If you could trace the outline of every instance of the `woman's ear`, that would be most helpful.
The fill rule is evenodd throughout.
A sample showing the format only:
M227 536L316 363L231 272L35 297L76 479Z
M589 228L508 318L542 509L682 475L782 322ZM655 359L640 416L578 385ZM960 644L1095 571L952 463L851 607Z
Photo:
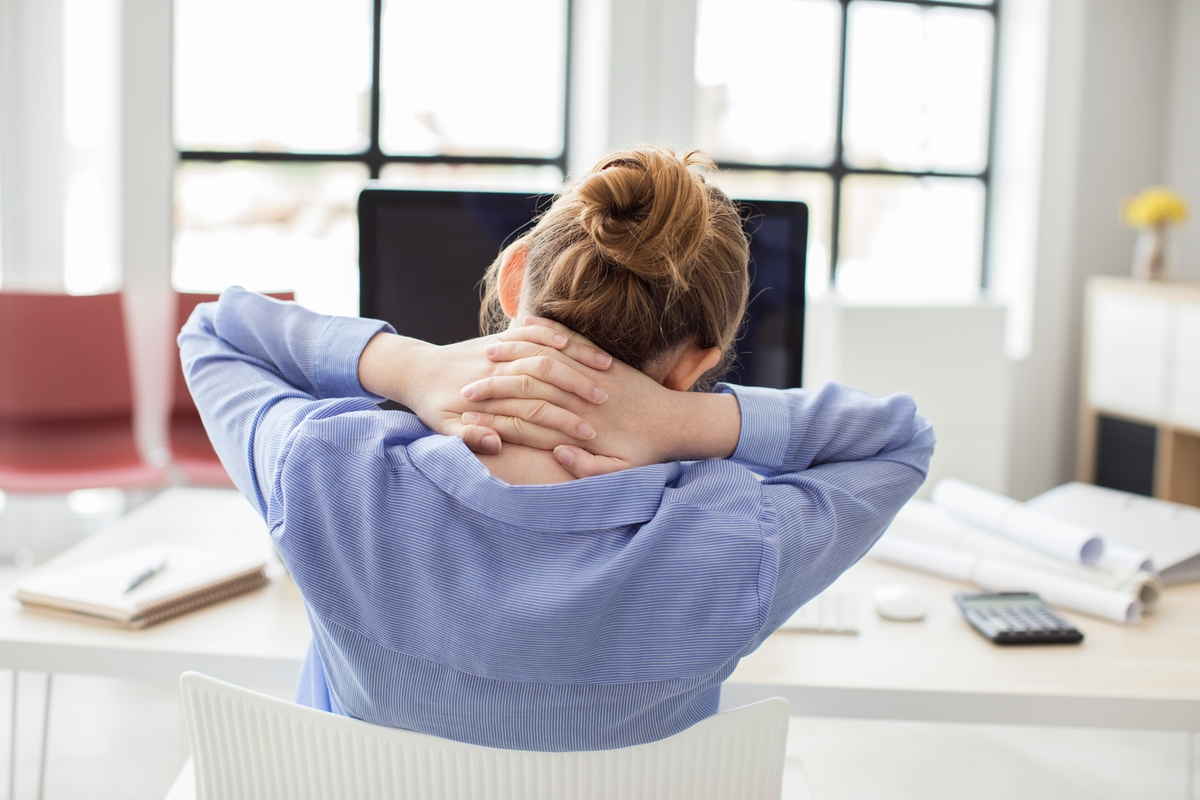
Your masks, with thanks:
M520 306L521 291L525 270L528 246L520 242L511 245L502 252L499 274L498 288L501 304L506 316L513 318L517 317Z
M689 391L698 379L717 364L722 356L719 347L699 348L695 343L689 343L684 349L675 365L668 373L662 383L666 388L678 391Z

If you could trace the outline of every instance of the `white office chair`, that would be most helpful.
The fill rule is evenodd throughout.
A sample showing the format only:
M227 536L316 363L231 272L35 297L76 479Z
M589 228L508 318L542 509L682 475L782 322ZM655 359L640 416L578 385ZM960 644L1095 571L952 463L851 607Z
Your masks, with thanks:
M716 714L681 733L657 742L609 751L548 753L494 749L376 725L303 707L188 671L181 678L186 720L193 756L180 774L166 799L231 800L308 800L365 800L403 798L418 800L600 800L673 800L780 800L790 704L780 697Z

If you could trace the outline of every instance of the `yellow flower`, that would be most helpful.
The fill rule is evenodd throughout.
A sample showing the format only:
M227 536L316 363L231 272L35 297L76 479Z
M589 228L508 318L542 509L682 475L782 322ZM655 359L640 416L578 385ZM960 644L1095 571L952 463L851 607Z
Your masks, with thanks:
M1188 206L1186 200L1180 195L1165 187L1149 187L1135 197L1125 201L1122 211L1125 223L1133 227L1150 227L1170 222L1177 223L1186 220L1188 215Z

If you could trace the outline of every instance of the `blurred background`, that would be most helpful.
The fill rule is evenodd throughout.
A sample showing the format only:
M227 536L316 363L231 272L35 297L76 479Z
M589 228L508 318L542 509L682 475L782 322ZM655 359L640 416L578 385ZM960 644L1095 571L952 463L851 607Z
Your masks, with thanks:
M1075 458L1082 286L1089 274L1127 274L1135 233L1119 224L1120 201L1146 185L1164 183L1200 197L1200 55L1200 4L1195 0L1020 0L953 2L872 0L458 0L428 4L402 0L0 0L0 287L90 293L123 288L134 309L128 322L139 374L139 440L146 453L159 449L165 400L152 375L170 364L161 335L175 321L157 307L170 290L213 293L235 282L258 290L289 290L319 312L354 314L358 302L355 200L368 181L411 186L461 186L551 190L613 148L648 142L705 150L722 165L717 182L736 198L802 198L810 207L808 385L833 377L881 391L897 389L884 374L902 353L906 385L939 423L942 445L934 468L1025 499L1071 477ZM1200 230L1191 225L1177 238L1181 276L1200 277ZM955 340L972 343L961 353L944 349Z

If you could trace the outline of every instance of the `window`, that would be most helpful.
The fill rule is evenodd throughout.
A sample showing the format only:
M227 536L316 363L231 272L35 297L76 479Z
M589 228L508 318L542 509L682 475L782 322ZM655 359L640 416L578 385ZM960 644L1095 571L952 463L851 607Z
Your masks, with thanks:
M968 299L976 296L986 280L984 265L997 7L995 2L944 2L916 0L699 0L695 72L697 86L696 143L728 171L719 179L731 196L797 198L810 206L809 293L817 296L835 282L841 296L856 299Z
M440 0L175 0L175 140L182 159L176 177L173 282L180 291L216 291L233 282L262 291L294 290L302 303L325 313L356 314L358 305L356 199L368 180L429 187L466 186L552 190L561 184L566 164L567 76L570 0Z

